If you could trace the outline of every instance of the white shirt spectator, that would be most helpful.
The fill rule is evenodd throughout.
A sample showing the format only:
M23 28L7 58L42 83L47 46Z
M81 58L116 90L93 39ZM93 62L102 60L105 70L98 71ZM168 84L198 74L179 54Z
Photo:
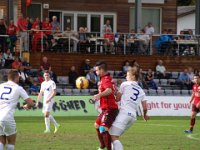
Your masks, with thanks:
M166 70L165 66L161 65L157 65L156 67L156 71L161 73L164 74Z

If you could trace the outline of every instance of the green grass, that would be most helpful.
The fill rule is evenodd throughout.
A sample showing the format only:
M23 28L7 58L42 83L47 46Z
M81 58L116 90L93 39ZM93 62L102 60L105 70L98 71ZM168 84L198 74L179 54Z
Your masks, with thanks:
M17 117L16 119L18 132L17 137L16 150L95 150L98 146L98 142L95 131L93 125L95 117L58 117L54 118L61 124L61 127L57 134L42 134L45 128L44 123L44 119L41 117ZM186 134L182 132L188 128L189 122L189 117L153 117L146 124L140 117L135 124L121 137L121 141L124 146L124 150L200 150L199 142L200 144L200 121L197 120L194 132L191 137L197 138L195 140L188 138ZM54 129L52 125L52 131Z

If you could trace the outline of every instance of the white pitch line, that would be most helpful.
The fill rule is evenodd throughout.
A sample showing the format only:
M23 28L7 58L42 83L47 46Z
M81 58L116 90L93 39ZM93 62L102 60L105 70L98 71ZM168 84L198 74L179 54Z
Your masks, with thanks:
M199 135L197 134L187 134L186 136L190 139L191 139L195 140L200 141L200 139L198 138L192 137L195 135Z

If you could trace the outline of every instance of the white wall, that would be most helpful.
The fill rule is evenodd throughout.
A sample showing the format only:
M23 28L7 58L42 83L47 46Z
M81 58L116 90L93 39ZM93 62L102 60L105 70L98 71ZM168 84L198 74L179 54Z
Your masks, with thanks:
M177 21L177 34L179 34L181 30L188 29L195 29L195 13L193 13L186 16L180 17L179 17Z

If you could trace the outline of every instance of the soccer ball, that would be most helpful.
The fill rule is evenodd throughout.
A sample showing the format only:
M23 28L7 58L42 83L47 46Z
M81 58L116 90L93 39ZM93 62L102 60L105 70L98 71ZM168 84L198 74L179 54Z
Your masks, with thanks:
M84 77L78 77L76 80L76 87L79 89L87 89L89 85L89 81Z

